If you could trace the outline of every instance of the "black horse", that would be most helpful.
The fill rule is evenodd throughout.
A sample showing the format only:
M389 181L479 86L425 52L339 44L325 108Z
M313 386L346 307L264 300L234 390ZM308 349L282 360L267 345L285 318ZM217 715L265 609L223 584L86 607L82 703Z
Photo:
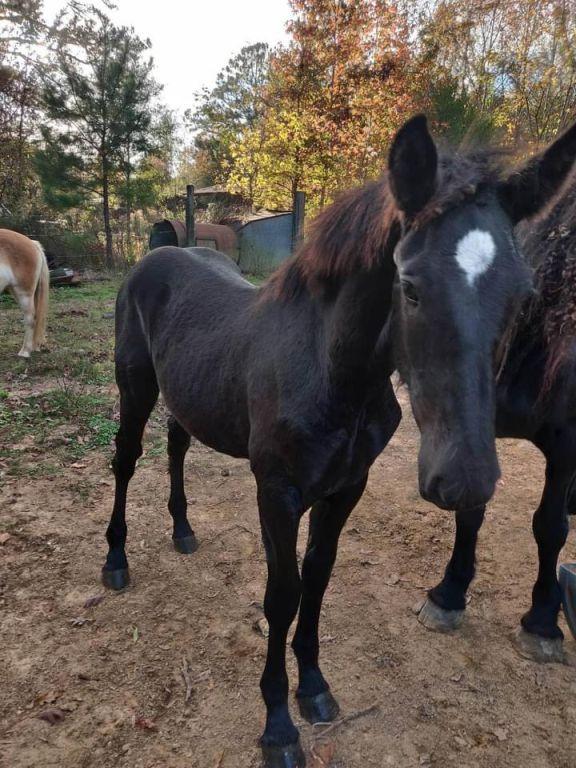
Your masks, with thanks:
M541 501L533 517L533 531L538 548L539 570L532 594L532 605L522 618L518 640L523 651L539 661L563 661L563 634L557 623L562 595L557 576L557 560L568 534L568 514L576 515L576 295L576 248L574 244L576 221L576 178L573 174L559 196L530 227L521 226L518 236L524 254L535 271L535 294L529 298L505 337L496 393L496 432L498 437L522 438L532 442L544 455L546 463L545 482ZM474 575L477 534L484 517L484 507L466 516L456 513L456 538L452 556L441 582L431 590L419 619L431 629L446 631L458 628L464 617L466 592ZM563 171L556 167L559 146L563 146L564 156L570 162L574 151L574 132L573 128L543 158L549 177L563 178ZM573 616L575 605L567 607Z
M533 214L552 195L571 164L576 130L523 171L503 180L487 155L439 157L423 117L418 115L398 131L390 151L388 172L382 180L346 194L318 217L300 251L261 289L254 289L220 254L202 249L161 248L151 253L133 270L119 293L116 316L116 375L121 397L120 427L116 437L114 510L107 532L109 551L103 573L104 583L118 589L128 584L125 511L127 488L140 454L143 429L161 390L170 413L168 444L171 485L169 509L174 521L173 543L179 552L193 552L197 543L186 514L182 463L192 435L220 452L249 459L257 484L257 498L268 569L264 609L269 625L268 653L260 686L268 713L261 743L267 766L304 766L305 760L289 710L285 652L288 631L300 607L293 644L299 667L297 698L302 715L311 722L333 720L339 710L319 667L318 627L321 605L336 555L339 534L365 487L369 469L394 432L402 415L388 379L395 365L389 343L392 302L397 301L396 332L402 336L405 359L403 370L422 431L420 458L421 490L426 497L470 519L491 498L499 474L494 437L494 351L515 308L530 289L529 272L514 244L513 226L522 216ZM307 550L300 575L295 551L299 521L306 509L312 508Z

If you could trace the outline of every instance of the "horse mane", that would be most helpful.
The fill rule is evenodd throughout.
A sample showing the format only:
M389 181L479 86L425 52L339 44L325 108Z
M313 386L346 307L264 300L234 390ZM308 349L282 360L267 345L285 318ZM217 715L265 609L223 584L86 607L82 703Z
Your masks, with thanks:
M386 172L380 179L340 194L334 202L319 213L307 229L306 236L293 257L285 262L269 279L262 288L262 299L289 300L304 291L320 295L355 272L372 270L383 257L388 247L394 246L399 237L404 215L397 207L391 192ZM484 149L466 152L444 151L439 156L438 184L434 195L425 207L408 225L412 228L423 226L477 193L481 187L495 184L502 174L501 150Z
M535 271L535 294L529 301L518 320L516 333L522 331L533 336L540 336L546 348L546 360L541 397L549 393L570 353L571 347L576 337L576 171L573 170L559 193L536 219L526 225L519 227L518 234L524 255Z

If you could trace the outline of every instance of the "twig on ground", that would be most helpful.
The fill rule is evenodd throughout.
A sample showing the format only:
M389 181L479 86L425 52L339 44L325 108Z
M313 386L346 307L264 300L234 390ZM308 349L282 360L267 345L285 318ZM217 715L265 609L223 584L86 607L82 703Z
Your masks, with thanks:
M191 682L189 670L189 663L186 657L183 657L181 664L181 673L184 680L186 690L185 693L185 704L187 704L191 697L193 690L192 682Z
M313 727L323 726L327 726L324 730L315 737L315 741L323 738L336 729L341 726L349 723L362 717L370 714L379 710L381 705L377 704L374 704L367 708L348 715L332 723L315 723Z
M216 534L205 541L206 544L214 542L216 539L220 538L233 531L239 529L244 531L257 538L258 534L248 527L240 523L237 523L233 525L216 533Z

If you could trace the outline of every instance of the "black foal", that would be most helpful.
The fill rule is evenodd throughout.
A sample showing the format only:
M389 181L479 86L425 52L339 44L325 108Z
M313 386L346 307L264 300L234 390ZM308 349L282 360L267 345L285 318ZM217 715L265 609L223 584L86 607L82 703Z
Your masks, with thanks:
M205 249L162 248L151 253L133 270L119 293L116 316L116 369L121 398L120 428L116 440L116 501L107 536L110 548L102 576L106 584L119 589L128 583L125 512L126 489L141 451L142 432L160 390L173 417L169 434L171 487L170 502L176 549L189 553L197 544L187 520L182 467L189 434L221 452L249 459L256 480L259 513L268 566L265 612L269 625L268 652L260 686L268 714L261 742L266 766L304 766L305 760L289 710L285 656L288 631L300 608L293 644L299 667L298 701L302 715L312 722L334 719L339 709L318 664L318 620L343 525L363 492L370 466L389 441L401 417L389 379L394 366L389 340L391 308L396 303L394 331L402 336L406 353L403 370L423 433L420 460L422 492L436 503L468 511L489 501L498 476L493 424L494 393L493 352L510 313L529 288L528 270L514 247L512 228L537 167L503 180L484 156L439 155L422 116L409 121L398 133L391 148L388 173L378 182L348 193L319 216L299 252L260 291L249 284L223 256ZM301 575L297 564L296 545L300 517L311 507L310 536Z

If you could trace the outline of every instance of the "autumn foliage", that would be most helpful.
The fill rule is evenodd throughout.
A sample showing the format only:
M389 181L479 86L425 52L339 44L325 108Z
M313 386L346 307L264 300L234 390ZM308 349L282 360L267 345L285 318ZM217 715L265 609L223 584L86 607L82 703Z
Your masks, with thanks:
M576 114L576 7L568 0L448 0L402 4L393 0L291 0L293 17L288 25L291 41L272 52L263 90L261 118L235 133L226 165L218 169L220 180L261 207L289 208L295 189L306 190L311 208L322 207L339 190L377 176L383 167L391 135L400 122L416 110L426 110L437 133L453 143L486 141L494 136L522 152L549 139Z
M288 26L292 42L272 53L265 97L266 109L261 120L240 134L232 150L233 161L228 178L229 188L246 195L256 203L271 207L288 207L296 189L307 190L312 206L323 206L335 191L379 174L383 154L401 117L414 109L415 101L408 73L410 63L407 22L395 6L382 0L358 0L354 2L340 2L333 0L291 0L294 17Z

